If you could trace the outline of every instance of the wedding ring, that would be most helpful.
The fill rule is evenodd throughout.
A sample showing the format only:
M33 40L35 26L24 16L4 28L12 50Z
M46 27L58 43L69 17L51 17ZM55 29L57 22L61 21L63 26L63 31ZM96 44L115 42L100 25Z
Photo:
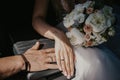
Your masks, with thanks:
M64 59L59 59L62 61L64 61Z
M53 58L50 56L49 55L50 61L51 62L53 62Z

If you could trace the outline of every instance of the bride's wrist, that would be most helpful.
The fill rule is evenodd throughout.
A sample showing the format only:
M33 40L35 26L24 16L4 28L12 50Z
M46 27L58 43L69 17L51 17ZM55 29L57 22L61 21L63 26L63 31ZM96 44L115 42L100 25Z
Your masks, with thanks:
M47 31L46 32L43 36L48 38L51 39L55 40L57 37L63 34L63 32L58 30L59 29L56 29L52 27Z
M66 44L70 45L70 41L69 40L65 34L64 32L60 31L58 33L57 31L54 35L54 40L57 42L61 41L65 43Z
M51 34L52 39L57 40L55 39L63 38L65 35L63 31L61 31L54 29L56 30L51 30L49 33L50 36Z
M61 40L65 40L66 39L66 35L61 31L57 31L59 32L54 33L54 40L59 40L57 39Z
M48 38L52 39L56 41L64 41L65 43L69 43L69 41L67 37L64 32L54 28L51 28L51 30L47 31L44 36Z

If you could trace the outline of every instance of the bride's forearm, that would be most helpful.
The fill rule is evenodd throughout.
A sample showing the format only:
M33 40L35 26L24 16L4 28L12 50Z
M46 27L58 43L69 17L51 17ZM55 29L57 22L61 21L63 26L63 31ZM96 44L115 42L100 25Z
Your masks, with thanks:
M50 39L56 39L54 38L59 37L60 38L61 37L62 39L62 35L63 35L65 34L61 31L48 24L42 19L38 17L37 17L33 19L33 28L41 35Z

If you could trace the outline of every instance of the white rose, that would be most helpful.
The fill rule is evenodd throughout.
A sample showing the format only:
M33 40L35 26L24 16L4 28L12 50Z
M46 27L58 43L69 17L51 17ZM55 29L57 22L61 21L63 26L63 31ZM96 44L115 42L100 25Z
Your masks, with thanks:
M75 45L79 45L83 43L84 41L84 35L76 28L72 28L70 32L71 34L71 39L72 37L71 42L72 43Z
M109 27L108 35L113 36L115 35L115 30L111 27L110 29Z
M68 28L72 26L75 22L74 23L74 18L77 14L77 11L75 10L73 10L63 18L63 23L66 28Z
M66 32L66 36L69 38L73 37L72 36L70 32Z
M75 15L73 19L75 21L80 22L78 23L83 23L85 19L85 15L82 13Z
M112 23L110 19L110 18L106 21L106 24L109 28L112 24Z
M74 6L76 7L71 11L72 12L68 14L64 17L63 22L64 26L67 28L68 28L74 24L76 20L80 23L83 23L85 18L85 15L83 14L84 8L90 7L88 6L93 2L91 1L86 1L86 2L82 4L78 4Z
M105 5L102 10L104 14L108 21L107 22L107 26L110 27L115 21L115 17L112 11L113 11L113 8L109 6L107 6Z
M93 31L96 32L100 32L108 27L107 25L106 27L106 20L104 14L103 14L99 11L96 13L90 14L86 20L85 23L86 25L89 24L93 27Z
M93 2L91 1L86 1L85 3L81 4L79 4L75 5L75 7L74 11L79 13L83 13L84 9L89 7L89 5Z
M82 5L86 8L90 7L88 6L94 1L87 1Z
M73 25L74 23L74 21L72 20L67 19L69 20L64 20L63 23L66 28L72 27L70 26Z
M112 15L112 12L113 8L109 6L107 6L105 5L102 10L104 14L110 16L108 15Z
M75 4L75 9L73 11L80 13L83 13L84 9L84 6L83 8L81 4L77 4L76 6Z
M66 28L68 28L74 24L75 22L76 21L80 23L83 23L85 18L85 15L82 13L76 12L78 11L73 10L73 11L65 16L63 20L63 23Z
M74 13L72 12L71 14L67 14L64 18L63 21L63 25L67 28L72 27L70 26L74 24L74 20L73 19Z

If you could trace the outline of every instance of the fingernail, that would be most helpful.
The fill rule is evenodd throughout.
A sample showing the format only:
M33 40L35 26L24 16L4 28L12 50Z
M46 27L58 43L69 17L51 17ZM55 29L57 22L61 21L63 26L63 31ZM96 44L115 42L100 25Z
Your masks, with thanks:
M64 75L67 76L67 72L64 72Z
M39 43L37 40L36 44L38 45Z
M73 76L74 75L72 71L71 76Z
M67 77L69 80L71 76L69 75Z
M60 66L59 70L62 71L61 67Z

